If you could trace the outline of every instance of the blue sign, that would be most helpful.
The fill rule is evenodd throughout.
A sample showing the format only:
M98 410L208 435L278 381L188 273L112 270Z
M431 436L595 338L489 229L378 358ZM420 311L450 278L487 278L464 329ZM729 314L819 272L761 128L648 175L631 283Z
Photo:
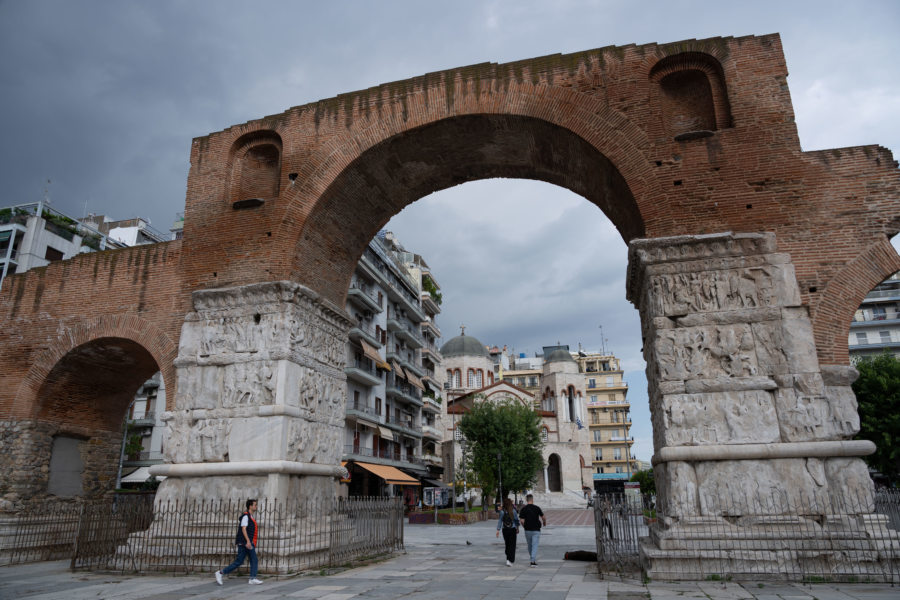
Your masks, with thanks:
M626 473L596 473L592 474L592 480L599 480L620 479L625 480L629 479L629 475Z

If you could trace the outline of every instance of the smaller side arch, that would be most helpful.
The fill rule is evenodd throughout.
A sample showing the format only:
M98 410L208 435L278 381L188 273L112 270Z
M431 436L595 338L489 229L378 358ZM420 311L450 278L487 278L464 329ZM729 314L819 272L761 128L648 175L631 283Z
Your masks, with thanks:
M55 366L70 352L80 346L101 338L121 338L129 340L143 347L155 360L161 372L167 388L167 409L174 407L174 399L177 393L177 383L174 363L177 356L177 346L163 331L150 322L135 315L121 314L117 315L106 315L83 321L69 327L59 334L47 349L35 356L31 367L18 388L14 405L14 413L36 417L38 409L37 402L40 389Z
M842 268L828 283L819 301L812 306L810 311L819 362L825 365L849 365L848 337L852 316L869 292L879 283L895 272L900 271L900 256L885 235L879 240L866 248L861 254Z

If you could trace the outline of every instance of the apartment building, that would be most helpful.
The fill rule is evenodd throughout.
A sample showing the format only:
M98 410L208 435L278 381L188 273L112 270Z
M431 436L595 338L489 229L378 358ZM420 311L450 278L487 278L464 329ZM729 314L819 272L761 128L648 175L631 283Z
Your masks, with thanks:
M852 360L888 352L900 357L900 271L892 275L873 289L865 298L855 313L851 323L848 340L849 352Z
M639 470L638 463L632 455L633 438L630 433L631 424L630 405L627 399L628 384L624 381L619 359L610 353L579 351L574 357L584 378L587 398L588 424L591 434L591 461L593 488L598 491L621 491L621 484L629 479L633 473Z
M45 266L54 261L70 259L78 254L108 249L165 241L164 235L152 229L148 221L139 218L122 221L114 221L101 217L90 216L80 221L52 208L46 201L16 205L0 209L0 286L6 276Z
M439 308L436 280L421 257L407 252L392 234L382 231L367 247L353 275L347 297L346 310L356 322L350 332L347 346L348 358L346 370L348 395L343 460L351 474L344 491L351 496L403 495L409 505L418 499L420 481L440 477L443 468L438 458L440 438L438 426L441 410L440 388L434 374L441 358L437 352L423 352L429 342L434 345L440 332L435 323Z
M159 418L166 407L166 399L165 384L159 371L139 387L126 416L125 438L123 444L121 471L121 487L138 487L150 478L149 467L163 462L162 441L163 424Z

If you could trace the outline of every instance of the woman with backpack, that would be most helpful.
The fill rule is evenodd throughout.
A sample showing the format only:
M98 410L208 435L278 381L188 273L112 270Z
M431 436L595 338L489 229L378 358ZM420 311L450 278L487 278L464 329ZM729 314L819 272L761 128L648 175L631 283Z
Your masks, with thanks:
M506 562L506 566L510 567L515 561L515 550L518 531L519 519L518 513L514 507L512 502L508 497L504 499L499 515L496 537L499 537L502 530L505 546Z

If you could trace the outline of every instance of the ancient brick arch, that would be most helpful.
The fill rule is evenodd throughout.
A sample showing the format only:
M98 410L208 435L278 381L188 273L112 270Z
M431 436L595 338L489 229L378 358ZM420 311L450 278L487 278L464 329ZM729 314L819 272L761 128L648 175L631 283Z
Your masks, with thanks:
M61 406L54 410L47 404L58 398L68 398L68 402L83 403L100 394L99 389L105 388L113 395L125 394L124 398L132 397L138 386L157 371L161 371L167 387L171 391L166 401L171 408L177 389L174 362L178 350L171 338L153 324L135 315L108 315L84 320L61 331L50 347L36 356L28 373L23 379L16 395L14 410L30 417L45 420L53 413L70 418L65 407ZM103 414L95 414L93 418L76 418L82 428L99 427L115 431L121 427L121 411L107 411L105 407L97 407ZM93 395L86 398L65 392L65 388L79 379L93 377L92 370L102 371L101 380L87 383L82 392Z
M618 160L626 166L621 169L595 147L600 141L589 142L582 138L571 129L540 119L515 115L464 115L445 119L398 134L368 149L338 173L312 209L299 236L296 253L295 276L301 281L322 281L317 290L336 301L342 300L355 264L369 240L395 214L411 203L435 191L469 181L493 177L513 177L538 179L565 187L585 197L607 214L626 241L644 235L645 228L636 197L651 198L659 195L644 185L647 160L633 145L615 148ZM610 129L595 116L595 129ZM339 249L328 241L338 238L343 242Z
M166 418L169 433L162 498L194 498L236 491L261 497L330 496L332 477L342 474L339 452L346 398L345 343L351 322L342 308L350 275L367 241L391 216L430 192L488 176L530 178L554 183L580 194L603 210L629 245L628 298L641 310L660 494L672 519L664 546L676 548L717 511L701 500L724 488L731 497L744 498L744 485L843 502L854 492L857 517L871 513L868 477L861 459L872 444L851 439L858 428L846 352L846 325L864 291L897 268L900 261L887 240L900 231L900 178L892 153L878 145L807 152L800 148L778 35L625 46L442 71L301 106L193 140L183 242L86 256L11 277L0 292L0 328L15 334L0 340L0 435L10 447L37 448L53 397L64 394L62 374L90 364L97 353L131 355L142 372L153 362L180 379L177 397ZM58 332L99 315L121 315L150 338L100 330L54 350ZM31 490L27 469L43 461L37 450L21 459L12 475L0 473L0 496ZM659 549L653 560L682 560ZM750 499L739 512L761 514Z

